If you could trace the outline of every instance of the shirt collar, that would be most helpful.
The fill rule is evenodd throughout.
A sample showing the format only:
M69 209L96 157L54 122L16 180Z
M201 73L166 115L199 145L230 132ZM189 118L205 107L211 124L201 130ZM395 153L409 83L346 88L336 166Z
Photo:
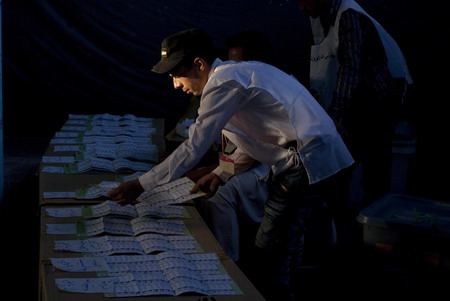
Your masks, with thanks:
M216 58L211 66L210 72L208 76L209 78L213 72L214 72L217 67L223 64L223 61L218 58Z

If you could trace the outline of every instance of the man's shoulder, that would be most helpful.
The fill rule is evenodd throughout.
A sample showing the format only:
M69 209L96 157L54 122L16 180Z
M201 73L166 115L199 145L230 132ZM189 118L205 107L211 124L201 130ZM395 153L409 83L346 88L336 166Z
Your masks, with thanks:
M293 77L276 67L265 63L254 61L246 61L244 62L225 62L217 66L209 79L208 83L209 87L218 86L218 85L222 86L228 83L231 88L236 88L236 86L241 86L245 88L256 87L265 89L269 86L273 88L273 82L283 82L284 87L291 82L298 86L298 81Z
M217 66L214 72L217 76L223 75L234 76L252 76L256 73L260 73L283 72L283 71L272 65L265 63L257 61L246 61L238 62L230 61L226 61L221 64Z

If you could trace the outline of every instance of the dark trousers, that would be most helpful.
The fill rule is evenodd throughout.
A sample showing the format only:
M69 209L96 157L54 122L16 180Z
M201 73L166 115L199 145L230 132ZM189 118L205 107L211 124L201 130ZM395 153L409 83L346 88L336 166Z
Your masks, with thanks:
M273 178L269 182L269 198L266 203L264 216L255 239L256 246L264 250L267 255L267 263L270 268L271 277L281 287L289 287L292 275L296 273L301 262L304 244L306 249L308 242L303 239L305 231L312 222L311 218L317 217L319 211L323 209L325 198L332 194L329 188L336 187L335 183L340 173L333 176L316 184L309 185L306 172L302 164L289 169ZM325 235L325 231L329 231L329 219L322 226L315 223L316 230L315 235Z

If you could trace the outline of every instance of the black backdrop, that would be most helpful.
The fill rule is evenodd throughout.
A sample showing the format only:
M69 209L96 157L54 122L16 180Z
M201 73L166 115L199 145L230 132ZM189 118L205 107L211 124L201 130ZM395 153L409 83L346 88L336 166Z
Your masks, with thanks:
M187 103L187 97L174 90L168 77L153 74L150 69L159 59L161 40L167 35L186 28L198 26L210 34L217 46L224 47L225 37L245 29L257 30L266 33L272 42L279 67L303 80L307 74L309 27L308 18L299 11L294 0L178 0L2 0L2 7L4 132L6 136L24 134L50 136L61 127L69 113L88 114L102 113L119 114L131 113L140 116L165 118L170 122L176 121L183 112ZM414 126L418 136L418 148L413 180L415 189L427 195L440 198L449 198L445 189L447 177L440 177L438 173L448 173L447 156L444 146L449 126L445 124L448 98L448 62L450 27L447 23L449 7L448 1L390 0L358 0L360 4L387 29L403 49L415 83L408 96L408 102L403 114Z
M183 112L187 97L173 90L169 78L154 74L149 70L159 59L161 40L167 35L186 28L197 26L208 32L218 46L222 47L227 36L242 29L260 30L268 34L280 55L280 62L289 72L294 73L304 50L302 40L306 35L307 20L296 9L294 1L224 1L198 0L194 1L152 0L43 0L21 1L3 1L4 26L5 86L5 131L29 131L30 122L44 122L46 126L33 128L32 130L53 132L67 117L68 113L107 113L116 114L132 113L141 116L176 118Z

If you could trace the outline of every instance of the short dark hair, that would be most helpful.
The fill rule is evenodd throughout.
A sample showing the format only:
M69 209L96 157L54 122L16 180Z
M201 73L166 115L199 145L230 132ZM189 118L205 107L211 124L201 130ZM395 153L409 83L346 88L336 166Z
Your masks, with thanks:
M226 43L228 49L235 47L243 47L243 60L247 61L250 60L254 60L263 62L271 64L275 64L275 58L270 40L264 33L256 31L248 30L244 30L227 38Z

